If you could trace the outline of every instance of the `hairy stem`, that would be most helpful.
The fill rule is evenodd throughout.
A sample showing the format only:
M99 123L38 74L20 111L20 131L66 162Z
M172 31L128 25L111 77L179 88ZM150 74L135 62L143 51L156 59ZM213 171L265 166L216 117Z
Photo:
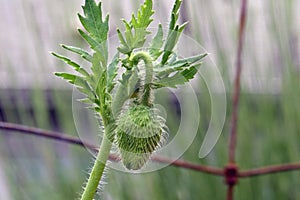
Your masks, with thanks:
M110 151L112 144L106 136L108 134L105 134L102 140L101 144L100 149L97 156L93 167L89 178L87 183L84 189L84 191L81 197L81 200L93 200L98 186L103 174L106 164L107 161L109 157Z
M140 91L139 99L141 104L148 106L152 106L152 95L151 84L153 81L153 64L151 56L147 53L142 51L141 52L137 52L137 53L132 55L130 59L133 64L133 65L137 65L141 59L145 64L145 73L144 84L142 84L142 87Z

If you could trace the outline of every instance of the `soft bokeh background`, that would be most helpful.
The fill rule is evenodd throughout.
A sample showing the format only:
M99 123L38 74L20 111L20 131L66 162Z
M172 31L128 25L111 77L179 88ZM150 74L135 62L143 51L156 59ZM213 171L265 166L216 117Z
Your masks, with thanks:
M237 160L242 169L289 162L300 161L300 102L300 0L261 1L249 1L248 20L243 60L244 66L242 76L242 94L240 112ZM81 12L82 0L0 0L0 120L60 131L77 136L70 103L72 99L72 88L63 81L53 76L53 72L68 69L65 65L51 56L48 51L62 52L59 43L83 47L87 46L76 32L80 25L75 13ZM35 137L0 131L0 200L33 200L37 199L50 200L75 199L78 195L92 161L91 155L86 149ZM199 98L199 105L190 105L201 107L201 119L198 135L195 141L183 156L184 159L199 163L223 167L226 163L229 126L230 99L234 69L240 1L221 0L217 1L195 0L186 0L181 11L181 21L191 21L185 33L195 39L211 54L211 59L215 62L223 76L228 98L228 112L227 121L220 139L212 152L204 159L199 159L197 155L210 118L210 100L206 87L200 77L195 84ZM161 170L143 175L133 175L111 170L108 174L108 184L105 189L104 199L122 200L145 199L225 199L226 189L222 178L173 167L168 167ZM236 199L300 199L300 172L285 173L240 180L236 190ZM135 0L103 0L104 11L110 13L111 36L115 34L115 28L121 26L120 17L128 19L140 4ZM180 116L174 110L174 96L166 92L159 100L168 111L168 127L175 130ZM169 0L159 1L155 0L156 18L166 26L169 18L168 14L173 2Z

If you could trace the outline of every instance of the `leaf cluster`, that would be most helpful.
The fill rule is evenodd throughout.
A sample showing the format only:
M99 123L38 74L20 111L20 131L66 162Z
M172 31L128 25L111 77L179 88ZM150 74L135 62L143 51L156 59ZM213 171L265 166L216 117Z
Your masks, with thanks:
M102 6L101 2L97 4L94 0L85 0L85 4L83 7L83 15L77 14L85 30L78 30L83 39L88 43L92 51L90 52L80 48L66 45L61 45L64 49L79 55L90 64L90 70L85 69L71 59L56 53L52 54L72 67L78 73L74 74L63 72L58 72L54 74L61 77L77 87L79 91L86 95L86 97L83 102L91 104L91 108L95 109L102 115L110 115L108 108L115 107L117 111L132 94L141 80L139 69L135 67L136 63L131 62L130 58L138 51L146 51L150 56L153 63L154 78L151 84L152 89L167 87L175 87L184 84L194 78L197 72L202 60L207 54L203 54L195 56L189 58L179 59L175 51L178 40L187 24L178 24L179 12L182 0L176 0L172 9L169 24L169 28L165 34L161 24L158 25L157 31L149 44L145 44L147 37L151 32L147 29L153 20L152 18L154 13L152 0L146 0L139 9L136 15L132 14L131 20L127 21L123 19L125 30L123 34L118 28L117 32L120 42L118 52L114 57L112 61L108 62L108 46L109 16L102 17ZM121 66L126 68L120 79L116 81L117 72ZM116 95L111 94L117 83L119 82ZM114 104L118 106L110 106Z
M78 74L73 74L62 72L63 73L58 72L54 75L61 77L77 87L79 91L86 95L86 98L81 101L91 104L91 107L102 114L107 114L107 106L112 98L111 93L116 83L114 80L117 74L117 67L119 59L119 54L116 54L112 61L108 65L108 52L107 41L109 28L108 23L109 18L108 14L103 20L102 14L101 1L98 5L94 0L86 0L84 7L83 5L84 16L78 14L80 20L85 30L78 29L79 33L82 37L90 46L93 51L90 53L80 48L66 45L62 45L63 48L71 52L79 55L91 65L91 74L77 63L66 57L55 53L51 53L56 57L70 65Z

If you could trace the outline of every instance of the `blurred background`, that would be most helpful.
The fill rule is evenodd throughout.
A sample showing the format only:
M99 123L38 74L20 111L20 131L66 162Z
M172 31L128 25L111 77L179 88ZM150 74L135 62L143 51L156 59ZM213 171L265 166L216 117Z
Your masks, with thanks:
M237 160L241 170L266 165L300 161L300 46L300 1L296 0L263 1L253 0L249 2L242 76L242 94L239 112ZM82 0L0 0L0 120L64 132L70 135L78 136L72 114L72 87L54 76L52 72L68 70L67 66L50 55L49 51L64 53L60 47L61 43L86 48L87 46L76 31L80 24L75 13L81 12ZM61 200L77 198L92 162L92 156L86 149L45 139L0 130L0 200ZM221 0L217 1L195 0L185 0L181 12L181 21L190 21L185 33L204 47L210 54L212 60L218 67L222 75L226 90L228 109L226 120L222 135L213 151L204 159L198 159L198 152L211 116L210 108L211 104L207 88L200 75L194 84L199 100L199 105L190 105L201 107L201 119L199 129L195 141L181 158L197 163L223 167L226 164L230 114L231 107L230 100L234 70L240 1ZM111 170L107 173L107 184L102 199L124 200L215 199L225 199L226 187L222 178L191 171L170 166L161 170L141 175L133 175ZM236 189L236 199L300 199L300 171L241 179ZM110 35L115 35L115 27L122 27L120 18L129 19L132 12L136 11L142 1L130 0L103 0L104 11L110 13ZM180 112L175 112L174 95L166 91L158 100L165 108L168 113L167 123L171 130L176 130L180 117ZM173 1L169 0L160 1L154 0L156 12L155 19L166 27ZM73 56L76 61L81 59Z

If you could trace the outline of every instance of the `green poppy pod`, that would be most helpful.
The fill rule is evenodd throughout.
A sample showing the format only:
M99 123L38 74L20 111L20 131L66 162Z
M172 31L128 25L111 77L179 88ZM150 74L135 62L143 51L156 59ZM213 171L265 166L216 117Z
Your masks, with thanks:
M124 165L127 169L136 170L141 168L148 161L151 154L160 147L166 139L167 135L167 128L165 124L165 119L158 114L158 110L154 108L142 105L133 104L126 111L122 113L117 121L116 136L116 142L121 154L122 161Z

